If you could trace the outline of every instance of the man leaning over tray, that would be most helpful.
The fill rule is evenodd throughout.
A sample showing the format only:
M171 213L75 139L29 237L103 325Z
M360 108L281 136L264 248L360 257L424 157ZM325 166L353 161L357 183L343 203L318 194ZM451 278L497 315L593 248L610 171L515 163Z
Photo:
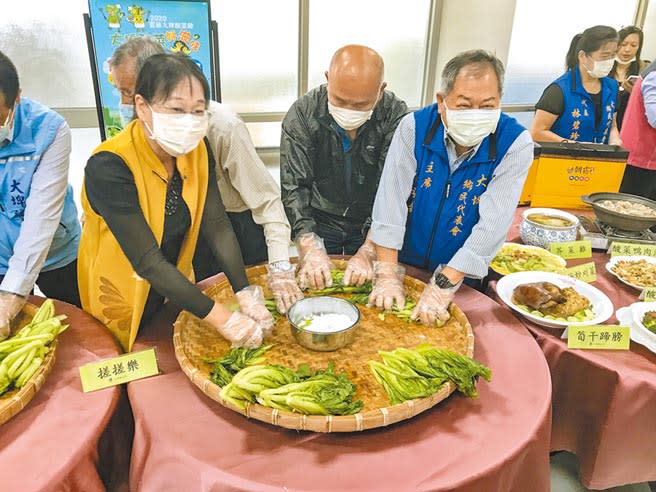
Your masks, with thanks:
M491 53L481 50L471 50L459 54L445 65L441 78L441 91L437 93L437 102L404 117L395 132L385 163L373 209L370 239L375 243L377 259L370 304L390 310L394 302L401 308L405 300L403 281L404 268L397 261L435 271L421 295L412 317L428 325L445 322L449 318L448 307L464 279L482 279L487 273L489 263L503 243L512 221L522 187L533 158L533 143L529 132L514 119L500 111L504 71L503 64Z

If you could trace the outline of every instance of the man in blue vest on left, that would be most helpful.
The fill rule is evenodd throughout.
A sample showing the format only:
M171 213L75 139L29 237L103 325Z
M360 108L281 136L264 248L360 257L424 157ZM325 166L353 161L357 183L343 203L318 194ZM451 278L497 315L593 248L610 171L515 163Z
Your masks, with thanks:
M35 284L48 296L80 306L77 278L76 262L80 230L72 189L68 183L68 172L71 147L71 135L69 127L60 115L35 101L22 97L16 68L8 57L0 51L0 340L9 336L9 323L20 312Z
M464 278L479 279L486 277L489 263L503 243L514 216L520 193L533 158L533 142L528 131L515 120L500 111L504 71L503 64L491 53L481 50L473 50L459 54L447 63L442 73L441 90L437 95L437 102L404 117L395 132L384 167L373 209L370 239L375 243L378 261L375 265L374 287L369 302L384 309L404 305L403 269L398 261L435 272L423 292L412 316L429 325L448 320L448 307Z

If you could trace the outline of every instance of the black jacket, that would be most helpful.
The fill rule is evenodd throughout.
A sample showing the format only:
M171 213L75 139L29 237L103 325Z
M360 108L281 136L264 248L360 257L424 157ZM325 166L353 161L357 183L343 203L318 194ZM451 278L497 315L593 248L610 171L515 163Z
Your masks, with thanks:
M336 128L336 123L328 111L326 86L322 85L310 91L294 103L283 120L280 151L280 166L282 199L292 230L292 238L307 232L316 232L317 223L328 222L335 228L348 232L359 230L370 215L387 152L394 132L400 120L408 111L406 104L389 91L384 91L382 99L376 106L370 120L360 127L350 150L352 163L351 182L352 191L350 195L346 191L344 172L345 153L343 149L342 139Z

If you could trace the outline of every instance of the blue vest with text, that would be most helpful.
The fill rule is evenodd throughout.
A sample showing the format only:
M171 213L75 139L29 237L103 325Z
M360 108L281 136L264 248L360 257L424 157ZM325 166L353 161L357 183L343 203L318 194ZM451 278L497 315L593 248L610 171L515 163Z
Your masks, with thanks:
M600 79L601 85L601 108L602 112L599 124L595 127L595 106L589 94L582 86L579 69L567 70L567 72L554 81L562 90L564 102L564 110L551 127L551 131L565 139L577 141L608 144L608 142L616 109L616 102L618 95L618 82L610 77L604 77Z
M31 190L33 176L37 169L43 155L54 140L58 129L64 121L60 115L39 103L22 97L17 108L13 127L14 133L13 140L0 149L0 276L7 272L9 259L13 256L15 243L19 235L23 221L26 206ZM67 189L62 214L42 270L47 271L65 266L76 258L79 243L80 227L70 184Z
M526 129L515 120L502 112L495 132L484 139L473 156L460 164L454 172L450 172L447 152L444 140L444 127L437 109L437 103L415 112L415 144L414 153L417 164L417 172L408 205L408 216L403 247L399 254L400 261L421 268L433 270L440 264L447 264L464 243L479 219L479 201L499 164L516 138Z

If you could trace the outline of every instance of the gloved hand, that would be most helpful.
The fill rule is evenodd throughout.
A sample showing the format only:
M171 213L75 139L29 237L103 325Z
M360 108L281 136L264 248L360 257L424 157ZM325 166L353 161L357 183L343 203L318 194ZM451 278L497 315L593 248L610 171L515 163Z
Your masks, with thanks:
M344 285L355 285L360 286L373 278L374 270L374 262L376 258L376 252L374 244L370 242L365 242L353 256L349 259L344 276Z
M10 323L18 314L26 303L26 298L17 294L6 292L0 292L0 340L7 338L10 334Z
M394 304L401 310L405 304L405 291L403 282L404 278L405 268L396 263L375 261L374 264L374 272L373 289L369 297L369 304L387 310L391 310Z
M332 266L328 256L322 239L314 233L309 233L297 237L296 243L299 254L299 265L298 276L300 288L304 290L310 287L313 289L321 289L332 286L332 281L331 270Z
M448 308L454 297L462 281L453 287L447 288L441 288L436 285L435 276L440 270L434 273L429 282L425 287L420 297L418 302L411 315L412 320L419 319L425 326L434 326L436 323L441 326L451 317Z
M219 333L225 338L231 342L232 347L258 348L262 343L263 339L263 332L262 327L251 318L239 312L234 312L223 326L218 327Z
M303 298L303 294L297 284L295 276L295 268L291 265L287 268L279 266L275 263L272 263L267 266L268 276L268 286L275 300L278 312L284 315L294 302Z
M262 329L264 336L270 334L275 323L272 315L265 306L263 292L261 287L251 285L236 293L241 312L255 321Z

